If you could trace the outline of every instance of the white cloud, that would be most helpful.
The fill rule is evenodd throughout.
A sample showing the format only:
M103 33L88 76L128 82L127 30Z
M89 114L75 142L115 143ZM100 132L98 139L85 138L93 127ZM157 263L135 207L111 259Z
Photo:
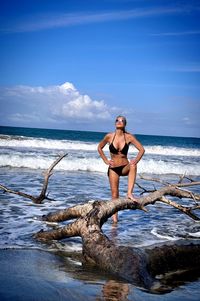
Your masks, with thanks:
M104 119L111 118L111 110L113 109L108 107L103 100L99 101L91 99L88 95L84 95L80 94L78 90L70 83L67 82L60 86L55 86L55 90L57 91L57 98L61 97L60 98L60 104L53 109L53 113L58 116L62 118L68 117L73 118L77 118L83 120L87 119L88 120Z
M108 111L107 105L102 101L92 101L90 97L87 95L80 95L74 99L64 104L62 108L62 115L68 117L76 117L90 119L105 119L110 118L110 114Z
M34 87L30 86L18 86L2 88L0 89L1 101L1 105L0 114L5 122L6 123L13 122L17 125L30 126L40 126L45 123L51 126L67 125L68 123L75 124L95 124L95 122L107 120L113 120L112 114L117 114L121 112L121 108L111 107L106 104L104 100L94 100L88 95L82 94L76 89L72 83L67 82L63 84L45 87L41 86Z
M168 65L159 66L157 70L160 70L166 72L172 72L189 73L199 73L200 71L200 66L199 62L191 62L187 63L183 63L180 65L179 65L175 63L172 65L168 64ZM153 68L156 70L157 67Z
M23 119L23 122L27 122L28 123L33 122L37 122L41 119L38 118L40 117L34 114L27 114L13 113L15 114L11 114L9 115L9 119L11 122L15 122L17 123L22 121Z
M184 117L183 120L186 124L190 124L190 119L188 117Z
M199 73L200 71L200 66L198 62L197 63L183 64L179 66L174 66L170 68L171 67L167 68L169 69L165 68L169 71L180 72L184 72Z
M179 32L181 31L177 32L178 31L174 32L164 32L149 34L152 36L176 36L174 37L182 36L195 35L199 35L200 33L200 31L198 30L195 30L191 31L183 31Z

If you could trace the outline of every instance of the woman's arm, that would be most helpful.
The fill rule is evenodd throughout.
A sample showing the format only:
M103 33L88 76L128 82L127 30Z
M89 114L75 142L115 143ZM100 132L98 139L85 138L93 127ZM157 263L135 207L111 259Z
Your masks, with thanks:
M104 146L109 142L110 134L108 134L103 138L102 142L101 140L98 146L98 151L100 155L100 156L105 163L105 164L109 165L110 163L110 159L109 161L105 154L103 150Z
M133 144L138 150L139 151L135 159L130 160L130 164L132 164L136 165L141 159L145 152L145 150L141 143L132 135L130 135L130 140L131 144Z

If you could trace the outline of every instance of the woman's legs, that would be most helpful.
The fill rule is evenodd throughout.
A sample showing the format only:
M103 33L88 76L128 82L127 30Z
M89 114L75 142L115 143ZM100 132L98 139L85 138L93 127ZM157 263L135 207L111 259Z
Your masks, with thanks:
M111 190L112 200L119 198L119 176L116 172L111 169L109 169L109 178L110 186ZM116 213L114 214L113 214L112 218L114 223L117 223L118 221L118 214Z
M128 174L128 184L127 197L131 199L136 202L138 201L132 195L136 177L137 170L137 166L128 164L128 165L125 166L122 171L122 176L127 176ZM109 169L109 178L110 186L111 190L112 200L119 198L119 180L120 176L114 171L111 169ZM112 217L114 223L117 223L118 221L118 215L116 212Z
M124 176L128 175L128 182L127 197L133 200L133 201L137 201L136 200L133 196L134 195L132 195L135 182L136 179L137 167L136 165L132 165L128 164L127 167L126 165L122 171L122 175Z
M135 201L137 200L133 197L132 192L133 194L133 190L135 183L137 170L137 166L135 165L130 165L130 168L128 176L128 184L127 197Z

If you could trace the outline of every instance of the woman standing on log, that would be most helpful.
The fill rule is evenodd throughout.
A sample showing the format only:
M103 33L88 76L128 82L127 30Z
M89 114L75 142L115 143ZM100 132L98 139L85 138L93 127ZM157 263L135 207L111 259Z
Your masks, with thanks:
M132 194L135 182L137 170L137 164L142 157L145 151L141 144L133 135L129 133L125 130L126 124L126 118L123 116L118 116L115 121L116 129L114 133L110 133L106 134L102 141L98 144L98 151L100 155L103 160L108 166L108 174L110 185L112 197L113 200L119 198L119 180L120 176L128 176L128 186L127 197L131 199L135 202L137 201ZM132 159L129 161L127 157L130 144L133 144L139 151L136 158ZM104 146L108 143L109 145L110 155L111 159L107 158L103 150ZM118 218L117 213L113 215L113 222L117 224Z

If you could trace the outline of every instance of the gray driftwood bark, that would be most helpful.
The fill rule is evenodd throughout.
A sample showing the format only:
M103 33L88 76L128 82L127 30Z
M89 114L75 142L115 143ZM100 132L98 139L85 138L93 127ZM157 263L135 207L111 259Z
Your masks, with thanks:
M134 203L128 199L119 199L114 201L98 201L72 207L43 217L43 220L51 222L75 219L72 223L58 229L50 231L41 231L35 235L36 238L44 241L49 240L58 240L74 236L81 236L83 245L83 255L85 262L89 263L123 278L137 285L153 290L158 289L157 284L156 275L163 274L172 271L187 269L195 269L200 267L200 245L196 244L179 244L143 249L120 246L118 247L109 240L103 233L101 229L103 225L112 214L120 210L130 209L134 210L139 209L159 201L169 204L169 200L163 199L163 195L171 195L181 197L189 197L190 193L187 191L182 191L178 188L173 186L163 188L139 199L139 204ZM198 216L193 214L190 210L172 202L173 206L198 221ZM200 199L200 195L194 195L196 202ZM194 205L193 210L199 205Z

